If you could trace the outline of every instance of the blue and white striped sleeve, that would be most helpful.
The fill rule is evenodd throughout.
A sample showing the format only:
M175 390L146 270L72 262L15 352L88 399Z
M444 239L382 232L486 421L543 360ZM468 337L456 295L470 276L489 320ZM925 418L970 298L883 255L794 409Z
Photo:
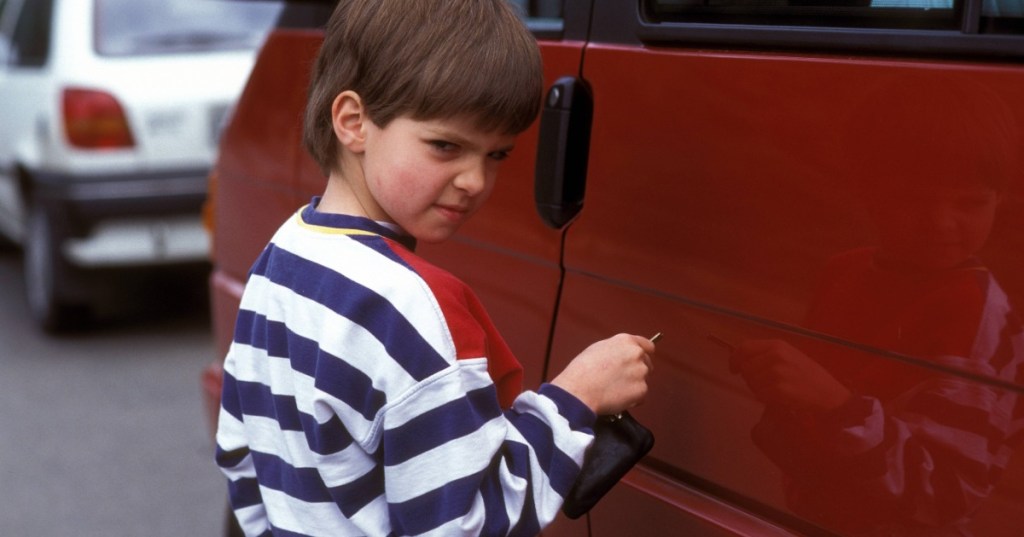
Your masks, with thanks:
M216 462L228 479L229 495L232 509L245 535L269 535L270 529L266 510L258 482L252 452L249 448L238 391L238 383L233 373L233 362L229 359L225 364L221 403L216 436Z
M417 354L417 361L434 351L446 366L419 382L414 388L388 404L380 415L385 490L393 530L400 535L535 535L554 520L578 474L586 450L593 441L594 413L574 396L551 384L543 385L538 392L522 392L507 411L501 408L498 387L491 376L497 362L509 357L497 357L499 337L473 293L461 281L406 251L395 251L417 277L395 294L382 291L403 318L423 320L418 331L425 344ZM420 285L420 293L411 288Z
M420 390L386 411L381 442L384 455L385 489L394 531L401 535L534 535L555 518L579 471L584 452L592 441L593 413L572 396L552 385L544 385L538 393L528 392L521 395L510 410L501 411L483 360L463 360L424 384Z

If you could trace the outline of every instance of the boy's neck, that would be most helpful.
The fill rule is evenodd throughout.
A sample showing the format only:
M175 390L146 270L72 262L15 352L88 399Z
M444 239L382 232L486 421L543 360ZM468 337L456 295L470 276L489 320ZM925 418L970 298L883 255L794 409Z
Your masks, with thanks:
M340 214L346 214L354 216L366 216L361 209L350 189L340 180L335 178L333 172L332 175L328 180L326 188L321 197L320 203L317 207L317 211L325 213Z
M363 217L378 221L389 221L386 215L380 214L380 210L372 202L372 197L363 189L359 189L360 181L353 182L338 171L332 171L328 178L326 187L317 210L324 213L341 214ZM369 199L372 203L364 203L364 199Z

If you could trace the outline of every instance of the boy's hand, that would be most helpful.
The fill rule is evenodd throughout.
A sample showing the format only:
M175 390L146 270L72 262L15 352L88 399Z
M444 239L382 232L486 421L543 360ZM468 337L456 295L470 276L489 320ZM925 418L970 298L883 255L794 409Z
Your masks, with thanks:
M785 341L775 339L746 341L736 347L730 361L730 370L741 375L757 399L766 404L776 404L793 410L823 413L839 407L851 397L850 391L818 363Z
M653 369L652 356L655 351L655 344L643 336L619 334L610 338L592 344L574 359L552 382L575 396L599 415L617 414L642 402L647 392L647 376Z

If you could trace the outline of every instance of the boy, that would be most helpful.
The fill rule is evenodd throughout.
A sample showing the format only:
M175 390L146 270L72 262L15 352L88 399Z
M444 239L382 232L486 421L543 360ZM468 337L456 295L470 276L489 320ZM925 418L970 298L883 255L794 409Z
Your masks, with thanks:
M305 145L329 178L324 193L282 226L253 267L241 304L234 341L225 362L225 382L217 437L218 463L229 478L232 506L247 535L453 535L536 534L555 517L590 444L595 415L616 413L642 401L655 346L643 337L622 334L592 345L540 391L520 393L521 369L473 294L463 283L411 253L415 241L443 241L480 207L491 191L498 166L539 111L542 86L539 52L533 39L504 0L359 0L342 2L332 16L312 78L304 134Z

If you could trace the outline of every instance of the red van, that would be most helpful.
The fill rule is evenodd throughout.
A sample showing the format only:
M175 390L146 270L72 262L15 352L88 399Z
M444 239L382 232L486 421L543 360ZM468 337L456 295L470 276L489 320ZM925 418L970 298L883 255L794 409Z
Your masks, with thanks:
M591 341L619 332L662 333L649 399L633 414L658 437L652 452L583 519L559 519L544 535L569 536L671 535L1020 536L1024 530L1024 424L1024 331L1017 308L1024 306L1024 155L1024 2L1014 0L534 0L520 2L542 48L549 91L542 117L519 141L487 206L450 241L417 250L474 287L525 368L527 388L537 386ZM280 223L324 187L325 181L299 143L307 75L332 4L291 3L264 48L223 138L214 179L212 304L218 356L203 377L212 417L219 397L219 362L230 340L239 298L250 265Z

